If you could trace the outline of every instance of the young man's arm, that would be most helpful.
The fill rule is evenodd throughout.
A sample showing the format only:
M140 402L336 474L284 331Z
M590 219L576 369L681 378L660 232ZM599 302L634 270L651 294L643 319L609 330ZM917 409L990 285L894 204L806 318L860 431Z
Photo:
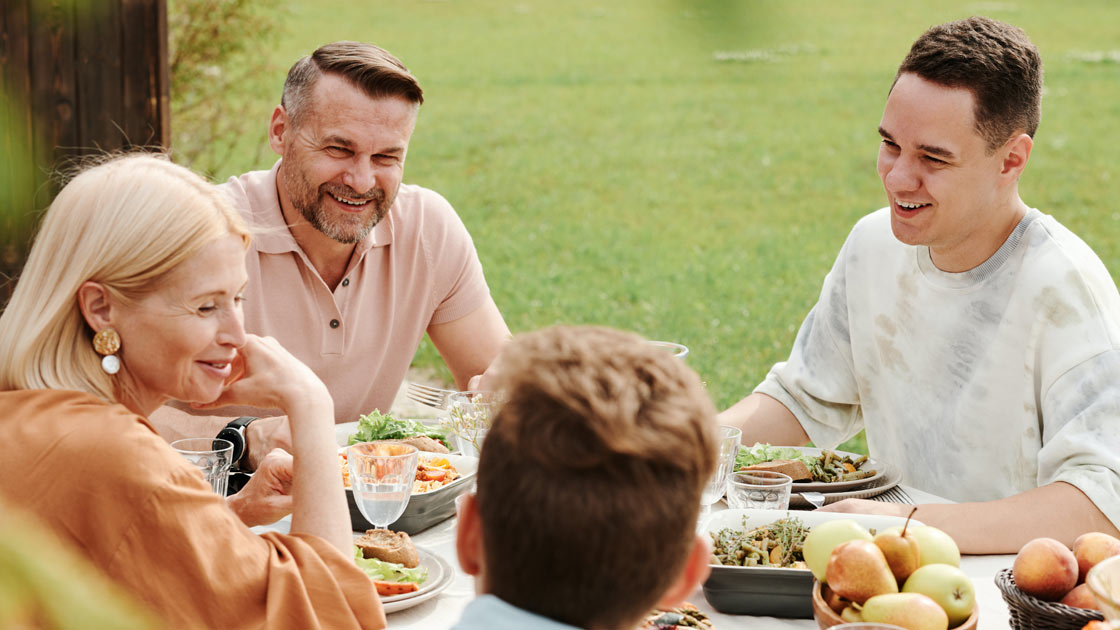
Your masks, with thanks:
M776 399L761 393L753 393L718 415L719 424L738 427L742 432L742 443L748 446L758 442L787 446L800 446L809 442L809 437L793 413L784 405Z
M453 375L458 390L467 389L472 377L484 373L491 365L504 343L512 335L493 299L488 297L484 304L464 317L446 323L429 325L427 333Z
M1064 482L1055 482L1002 499L985 502L950 504L922 504L914 515L915 519L946 532L954 539L963 554L1016 554L1026 542L1038 537L1056 538L1068 546L1081 534L1092 531L1104 532L1119 537L1120 532L1086 495L1075 486ZM825 511L906 516L914 506L859 499L849 499L820 508Z

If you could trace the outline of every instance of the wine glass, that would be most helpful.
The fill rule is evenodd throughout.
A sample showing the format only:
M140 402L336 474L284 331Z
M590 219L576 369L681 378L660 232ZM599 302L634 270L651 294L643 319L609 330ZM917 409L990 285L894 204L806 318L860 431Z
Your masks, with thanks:
M347 456L351 486L355 502L365 519L376 528L383 529L400 517L409 502L418 461L418 450L415 446L404 444L370 443L358 443L347 448Z
M681 344L673 342L648 340L647 343L657 347L663 348L667 351L672 353L674 357L683 360L689 356L689 349L685 346Z
M716 503L724 495L727 478L734 467L734 463L739 450L741 438L741 430L737 428L728 426L720 426L719 453L714 472L702 490L700 514L698 520L698 524L703 522L710 513L712 504Z

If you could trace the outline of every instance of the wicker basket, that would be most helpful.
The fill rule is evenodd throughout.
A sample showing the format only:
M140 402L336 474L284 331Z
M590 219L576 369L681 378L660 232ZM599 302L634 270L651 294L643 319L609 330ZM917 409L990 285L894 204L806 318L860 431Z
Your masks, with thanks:
M1012 628L1016 630L1079 630L1090 621L1103 619L1103 615L1099 612L1087 609L1077 608L1054 602L1048 602L1023 593L1015 584L1011 568L1006 568L997 573L995 582L1009 608Z

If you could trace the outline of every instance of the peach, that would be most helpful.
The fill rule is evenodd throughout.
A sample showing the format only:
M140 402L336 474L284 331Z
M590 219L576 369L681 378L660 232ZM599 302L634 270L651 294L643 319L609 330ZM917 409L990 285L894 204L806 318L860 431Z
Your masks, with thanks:
M1090 590L1087 584L1080 584L1073 589L1060 600L1060 603L1066 605L1077 608L1096 610L1101 610L1096 599Z
M1023 592L1043 600L1056 601L1060 599L1076 586L1078 577L1078 563L1072 551L1060 542L1052 538L1041 537L1031 540L1020 549L1013 563L1012 574L1016 584Z
M1080 536L1074 541L1072 550L1078 563L1079 574L1078 583L1083 582L1089 569L1098 562L1108 557L1120 554L1120 540L1108 534L1100 532L1089 532Z

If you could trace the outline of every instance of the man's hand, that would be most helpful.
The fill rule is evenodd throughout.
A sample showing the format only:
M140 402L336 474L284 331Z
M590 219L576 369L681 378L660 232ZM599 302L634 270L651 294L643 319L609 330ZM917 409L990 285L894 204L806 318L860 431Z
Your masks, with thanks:
M249 470L257 470L262 460L274 449L292 450L290 427L286 416L277 416L257 419L249 424L245 433L246 447L248 451L247 462Z
M248 527L272 523L291 513L292 507L291 486L293 478L293 456L282 449L277 448L268 453L261 461L256 473L252 475L246 485L237 493L228 498L228 505Z
M907 504L892 503L861 499L847 499L818 508L820 512L838 512L862 514L870 514L905 517L909 515L914 506ZM920 519L920 516L914 517Z

